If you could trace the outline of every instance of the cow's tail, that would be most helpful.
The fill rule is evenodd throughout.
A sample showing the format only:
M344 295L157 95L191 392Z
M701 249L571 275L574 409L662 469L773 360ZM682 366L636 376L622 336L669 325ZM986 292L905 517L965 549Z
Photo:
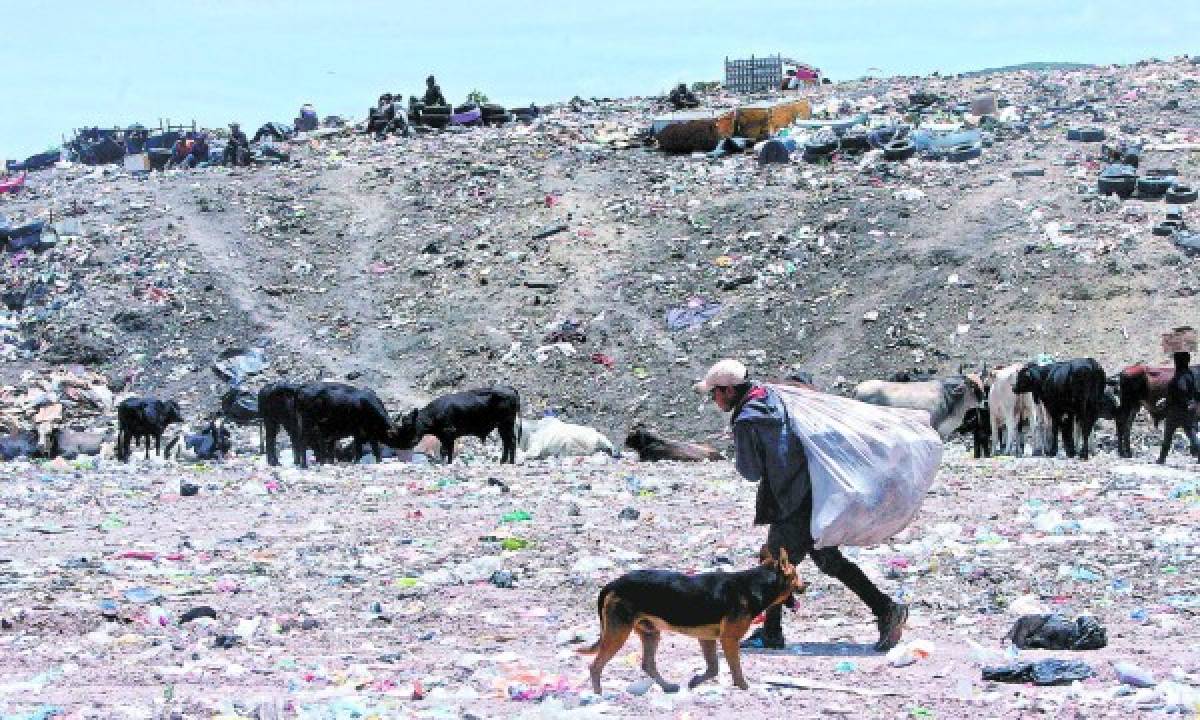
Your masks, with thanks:
M600 634L596 642L589 646L578 648L576 652L582 655L590 655L596 653L603 639L605 632L605 605L607 597L611 591L606 587L599 592L597 603L598 614L600 625Z

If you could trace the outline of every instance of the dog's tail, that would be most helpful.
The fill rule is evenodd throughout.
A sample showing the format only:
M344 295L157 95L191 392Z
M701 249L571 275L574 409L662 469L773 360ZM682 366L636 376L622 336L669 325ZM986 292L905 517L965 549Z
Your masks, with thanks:
M605 614L604 610L607 597L609 593L609 588L605 587L600 591L597 602L598 606L598 613L600 624L600 635L596 642L590 646L577 649L576 652L582 655L590 655L596 653L604 636L605 628Z

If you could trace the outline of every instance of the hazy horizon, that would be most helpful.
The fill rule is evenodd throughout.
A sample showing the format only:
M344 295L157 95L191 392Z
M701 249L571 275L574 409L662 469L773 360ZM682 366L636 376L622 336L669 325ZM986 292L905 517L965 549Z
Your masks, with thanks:
M894 4L861 0L819 4L802 10L776 0L756 4L753 17L711 0L661 2L654 6L618 0L599 6L567 2L551 8L527 2L505 3L463 0L451 8L367 0L337 4L312 0L205 3L200 0L181 0L171 5L135 0L113 7L73 0L55 2L30 2L8 13L7 112L0 114L0 158L19 159L59 144L61 135L81 126L157 125L160 118L218 127L235 119L251 130L267 120L289 122L303 102L314 102L319 114L359 119L382 91L420 94L426 74L435 72L449 100L460 103L472 88L505 105L564 100L576 95L618 97L661 93L676 82L721 79L724 58L778 53L817 65L836 81L872 74L901 75L960 72L1031 62L1125 63L1191 53L1196 42L1184 29L1200 27L1200 7L1154 0L1131 9L1112 0L1079 3L1016 1L980 8L942 0L905 4L902 16Z

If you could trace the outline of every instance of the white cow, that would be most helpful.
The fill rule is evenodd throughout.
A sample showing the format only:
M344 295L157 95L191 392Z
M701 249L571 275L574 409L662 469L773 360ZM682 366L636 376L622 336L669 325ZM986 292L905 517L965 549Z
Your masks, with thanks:
M615 449L606 436L591 427L563 422L557 418L549 417L536 420L521 420L518 438L518 448L526 459L537 459L550 457L585 456L598 452L604 452L610 455L616 455Z
M983 396L982 387L976 380L962 376L915 382L894 382L871 380L859 384L854 390L854 398L862 402L882 406L915 409L929 413L931 425L944 440L952 436L962 424L967 411L982 404Z
M989 412L992 431L993 453L1001 452L1001 432L1004 432L1004 453L1018 457L1023 454L1026 440L1030 442L1031 454L1041 455L1046 447L1045 429L1047 425L1045 408L1033 398L1033 393L1016 394L1013 390L1018 372L1025 366L1023 362L996 369L989 393Z

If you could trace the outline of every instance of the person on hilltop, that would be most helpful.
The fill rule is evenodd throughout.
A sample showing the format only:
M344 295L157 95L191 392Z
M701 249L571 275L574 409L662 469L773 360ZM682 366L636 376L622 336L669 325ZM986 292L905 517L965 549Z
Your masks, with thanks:
M448 105L439 85L437 84L434 75L429 75L426 80L426 91L424 97L424 106L441 106Z
M236 121L229 124L230 136L224 152L224 161L226 165L235 166L245 166L250 164L250 145L249 140Z
M747 480L758 483L754 525L768 524L767 546L776 557L783 548L797 564L808 555L820 571L837 579L854 593L873 612L879 632L875 650L888 651L898 643L908 617L908 605L898 603L878 589L856 564L849 560L835 547L815 548L810 525L813 500L807 458L801 439L788 419L782 399L770 387L752 382L743 363L726 358L713 365L694 389L707 393L720 410L730 413L736 456L736 471ZM741 643L748 649L782 649L786 645L782 629L782 607L775 606L766 612L764 625Z

